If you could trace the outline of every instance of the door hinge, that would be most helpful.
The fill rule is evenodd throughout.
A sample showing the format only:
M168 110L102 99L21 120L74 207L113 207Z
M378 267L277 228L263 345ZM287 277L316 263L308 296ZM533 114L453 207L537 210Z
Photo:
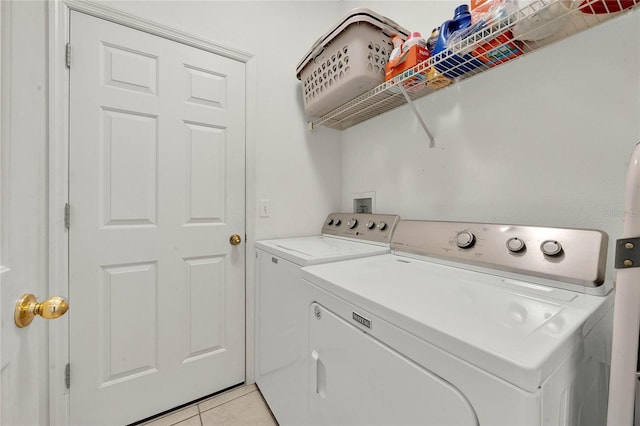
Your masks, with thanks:
M66 202L64 212L64 216L65 228L68 229L70 228L70 204Z
M71 44L67 42L65 52L66 58L65 56L66 63L66 67L69 68L71 67Z
M70 389L70 363L67 363L65 369L65 384L67 389Z

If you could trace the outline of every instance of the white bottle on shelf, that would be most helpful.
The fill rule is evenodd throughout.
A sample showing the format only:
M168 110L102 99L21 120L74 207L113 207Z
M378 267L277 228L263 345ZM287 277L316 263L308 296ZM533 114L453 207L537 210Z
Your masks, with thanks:
M392 42L394 46L389 58L389 62L397 58L401 55L402 51L402 47L403 43L402 38L396 35L392 38Z
M417 44L422 46L426 49L427 48L427 44L425 39L423 38L419 32L412 32L402 46L402 52L407 52L411 47L412 46Z

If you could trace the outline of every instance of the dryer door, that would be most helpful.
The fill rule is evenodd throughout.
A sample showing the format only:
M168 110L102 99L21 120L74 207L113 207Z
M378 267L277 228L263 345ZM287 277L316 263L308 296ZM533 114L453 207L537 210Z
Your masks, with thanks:
M320 305L312 304L310 310L310 406L310 424L353 425L389 425L393 424L412 425L478 425L476 414L464 395L455 387L334 314ZM367 319L361 316L361 321L366 323Z

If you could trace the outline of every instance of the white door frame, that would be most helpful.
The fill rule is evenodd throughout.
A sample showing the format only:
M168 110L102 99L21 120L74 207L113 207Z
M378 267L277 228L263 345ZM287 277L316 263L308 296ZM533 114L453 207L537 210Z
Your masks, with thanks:
M254 257L247 254L254 252L256 211L255 194L255 157L256 69L254 55L177 30L88 0L55 0L49 3L49 63L49 102L48 106L49 160L49 294L68 297L68 234L66 230L64 206L68 202L69 98L69 70L66 66L66 46L70 39L70 14L72 10L90 15L245 63L246 69L246 134L245 138L246 156L246 181L245 196L246 220L245 229L249 239L245 238L246 261L245 265L246 309L246 382L254 382L253 329ZM69 420L69 393L65 383L65 368L69 360L69 323L66 316L49 323L49 392L50 424L67 425Z
M2 124L3 119L2 110L2 102L0 101L0 176L2 176L2 153L1 155L3 141ZM5 98L2 97L2 71L3 65L2 44L3 38L1 28L0 31L0 100ZM0 319L2 316L2 307L4 306L2 303L2 275L5 269L0 262ZM0 375L4 366L4 361L2 355L2 346L3 344L0 336ZM3 201L0 199L0 227L2 226L2 222L1 217L2 217ZM3 5L0 4L0 29L3 25L2 15ZM1 397L0 399L0 421L2 421L2 415L3 411ZM0 254L1 254L4 249L2 242L0 242ZM2 392L0 388L0 397ZM0 260L4 257L0 256Z

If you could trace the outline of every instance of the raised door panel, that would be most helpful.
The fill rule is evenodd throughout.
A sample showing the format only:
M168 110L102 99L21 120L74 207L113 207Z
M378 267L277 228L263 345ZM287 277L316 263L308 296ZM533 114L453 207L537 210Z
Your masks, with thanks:
M226 81L226 77L213 71L204 69L200 69L187 65L185 68L187 75L187 101L207 107L220 108L225 108L226 104L225 100L227 95Z
M157 56L144 52L136 51L127 47L115 45L107 42L102 42L102 62L104 65L102 76L104 85L116 88L154 95L158 93L158 60Z
M102 160L100 164L103 171L102 196L104 217L102 222L104 226L139 225L155 225L157 221L158 169L158 118L133 112L116 111L105 108L103 112Z
M192 362L202 358L212 356L225 350L224 332L225 326L225 307L224 298L225 266L223 257L209 257L205 258L189 259L185 260L187 292L189 296L189 312L190 312L188 329L189 343L189 353L184 362Z
M224 129L216 127L187 123L187 166L186 175L187 181L186 196L187 224L210 224L225 222L225 207L226 169L225 161L226 157L226 137Z
M112 265L102 267L100 323L100 349L102 353L102 387L138 378L143 375L157 372L158 350L158 326L157 322L158 310L157 302L158 290L157 262L128 265ZM142 299L146 303L139 303Z

